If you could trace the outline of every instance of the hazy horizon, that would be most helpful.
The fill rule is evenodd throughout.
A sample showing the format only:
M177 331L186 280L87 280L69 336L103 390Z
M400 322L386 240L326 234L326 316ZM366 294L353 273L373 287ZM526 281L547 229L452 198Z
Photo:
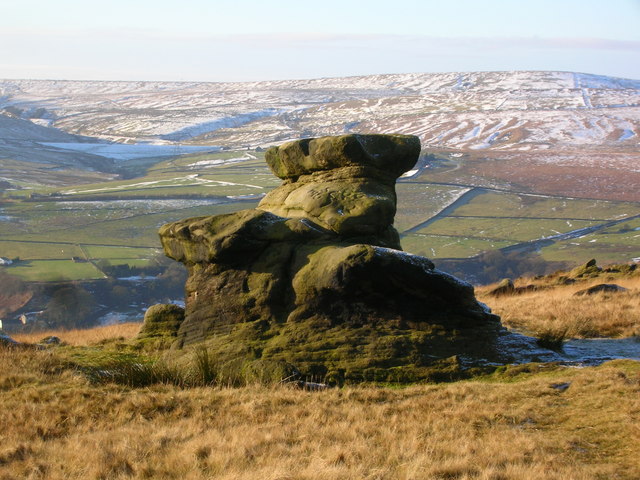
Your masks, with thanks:
M252 0L209 2L202 0L183 2L139 0L133 4L117 0L104 5L80 0L60 0L54 3L43 0L0 1L5 26L0 33L0 77L10 79L103 80L143 81L209 81L214 82L288 80L385 74L491 71L568 71L636 79L640 78L640 4L637 0L611 0L605 5L595 0L543 0L533 3L502 0L441 2L426 0L398 0L392 4L379 0L325 1L321 7L284 0L267 4Z

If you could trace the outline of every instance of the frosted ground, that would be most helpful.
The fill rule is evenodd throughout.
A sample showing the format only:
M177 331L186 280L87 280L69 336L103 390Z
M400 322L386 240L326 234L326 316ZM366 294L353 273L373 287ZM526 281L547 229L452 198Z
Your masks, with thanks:
M317 136L353 131L401 132L419 135L424 144L449 148L496 149L544 149L547 143L555 146L588 145L616 142L637 146L640 97L640 81L564 72L485 72L467 73L382 75L345 78L238 83L0 81L0 108L15 107L33 121L72 133L119 141L157 141L162 140L211 142L220 137L225 147L261 146L309 135Z
M208 152L219 151L220 147L204 146L169 145L149 144L144 143L134 144L106 143L80 143L42 142L43 145L60 149L76 151L87 153L113 159L119 162L137 159L153 157L166 157L201 152Z

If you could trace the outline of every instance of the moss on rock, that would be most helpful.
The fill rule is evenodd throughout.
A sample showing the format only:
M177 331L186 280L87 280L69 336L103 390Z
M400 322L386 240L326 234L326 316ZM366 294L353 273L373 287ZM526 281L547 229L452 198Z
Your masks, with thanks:
M579 278L594 277L598 276L602 269L597 265L596 259L592 259L584 264L577 267L570 271L569 276L572 278Z
M143 324L137 338L139 344L151 348L160 348L168 346L174 342L177 336L180 327L185 317L185 310L180 306L173 304L157 304L148 308L145 314Z
M159 232L167 255L187 265L186 310L175 337L173 356L188 358L191 352L204 351L228 370L258 376L290 375L293 367L300 377L341 383L368 381L401 383L464 377L471 367L504 357L497 340L501 330L499 319L475 299L472 286L434 268L430 260L400 251L399 238L392 224L396 206L395 179L415 164L420 149L417 137L397 135L349 135L292 142L267 151L267 163L285 182L263 199L258 208L225 215L187 219L164 226Z
M415 163L420 152L420 142L417 136L405 135L374 135L350 134L346 135L307 139L285 143L281 146L268 149L265 156L267 163L271 169L279 178L286 179L293 178L316 171L337 169L341 167L356 166L367 166L376 168L384 172L388 172L396 177L409 170Z

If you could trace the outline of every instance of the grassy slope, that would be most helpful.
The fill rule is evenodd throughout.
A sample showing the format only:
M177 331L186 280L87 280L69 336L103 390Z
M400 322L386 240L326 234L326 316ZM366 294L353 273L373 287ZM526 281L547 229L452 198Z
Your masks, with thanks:
M636 446L640 440L640 363L628 361L615 361L596 368L573 369L532 365L506 368L484 379L446 384L417 385L403 389L356 387L309 393L284 386L208 387L184 388L159 384L140 389L112 384L92 384L81 373L67 367L68 356L55 349L45 351L0 349L2 408L3 441L0 447L0 478L95 479L119 478L232 479L585 479L602 478L637 479L640 475ZM105 342L106 337L135 335L136 327L122 326L122 330L72 332L66 335L72 343L94 345L86 351L96 354L123 341ZM552 386L567 383L570 387L564 391Z
M416 385L404 388L363 386L308 393L285 386L251 385L237 388L196 386L187 388L165 383L149 383L143 375L132 380L146 387L127 386L128 380L96 382L96 372L132 362L145 362L154 351L143 355L129 347L141 324L126 324L86 330L15 335L19 341L34 342L50 333L60 336L69 346L42 350L0 349L3 442L0 446L0 478L90 479L94 478L283 479L610 479L632 480L640 477L637 449L640 438L640 361L618 361L581 369L541 364L501 367L493 375L453 383ZM479 293L511 325L534 331L545 311L554 313L563 326L583 326L585 315L602 316L591 324L598 335L615 334L611 318L629 322L618 335L625 336L640 324L637 316L640 287L638 273L601 272L600 276L580 278L572 285L563 285L566 274L516 281L516 285L536 284L540 290L520 295L488 297L486 288ZM627 293L589 298L571 296L574 291L605 281L615 282L630 289ZM557 302L570 302L560 315Z
M493 312L500 315L504 325L536 336L552 334L570 338L627 337L640 337L640 268L631 273L606 272L606 270L580 278L570 278L576 282L565 286L564 279L571 277L570 272L561 272L541 278L521 278L514 282L517 287L534 286L536 290L514 295L493 296L489 293L496 285L481 287L476 290L479 299L491 307ZM614 284L624 287L628 291L617 293L598 293L593 295L575 296L576 292L603 283Z
M487 190L466 203L414 233L404 236L402 242L404 248L413 253L423 254L432 258L464 258L486 251L545 237L640 214L640 207L637 203L541 196ZM542 248L541 254L545 260L579 263L595 257L604 263L627 262L637 254L638 231L634 230L640 224L636 219L575 239L560 241L550 246ZM416 192L405 188L408 199L400 199L397 224L402 225L407 212L412 212L411 206L419 204Z

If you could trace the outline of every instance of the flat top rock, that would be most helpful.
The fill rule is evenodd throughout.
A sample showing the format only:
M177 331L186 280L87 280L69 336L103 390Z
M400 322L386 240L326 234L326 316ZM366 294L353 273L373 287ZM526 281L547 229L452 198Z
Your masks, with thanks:
M350 135L335 136L305 139L289 142L277 147L272 147L266 151L266 161L271 169L279 178L286 179L294 178L317 171L326 170L350 166L362 166L373 167L397 178L403 173L411 169L418 159L420 152L420 141L417 136L409 135L349 134Z
M573 296L578 296L591 295L602 292L607 293L619 293L624 292L629 290L623 287L616 284L598 284L591 287L576 292Z

